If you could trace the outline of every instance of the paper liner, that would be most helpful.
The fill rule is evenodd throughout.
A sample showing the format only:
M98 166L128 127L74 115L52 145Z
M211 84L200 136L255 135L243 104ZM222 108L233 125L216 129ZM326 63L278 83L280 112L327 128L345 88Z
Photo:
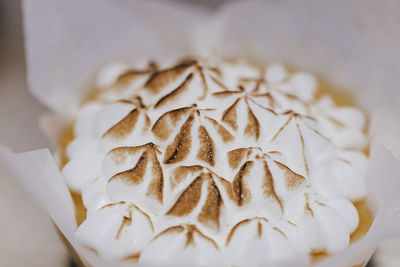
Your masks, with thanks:
M366 108L382 106L392 109L396 114L400 114L400 95L393 87L398 88L398 73L400 73L400 37L398 33L398 28L400 24L400 2L395 0L386 1L385 6L374 0L358 1L350 1L342 0L330 1L308 0L304 1L288 0L278 1L238 1L227 5L214 15L213 24L205 25L211 30L212 38L205 38L209 31L201 31L205 35L197 40L211 40L200 45L207 51L212 51L216 54L235 57L242 56L258 60L270 61L274 60L281 61L295 67L318 74L333 84L352 91L356 96L357 101Z
M61 128L79 104L86 90L90 89L90 81L97 69L107 62L120 60L129 63L145 58L160 59L173 58L191 54L243 57L259 60L277 60L318 74L335 84L350 90L366 111L372 114L373 107L384 106L388 111L375 113L371 128L376 137L372 144L367 182L370 192L367 199L376 216L372 227L365 237L342 252L328 258L316 266L351 266L357 264L365 265L381 239L400 233L400 197L397 193L400 187L400 160L395 155L400 156L400 131L394 125L398 119L390 114L400 114L400 97L397 92L400 69L400 39L398 35L400 2L388 0L386 5L381 5L375 1L341 1L330 2L314 0L301 1L235 2L225 6L212 14L202 10L165 2L121 0L70 0L26 0L24 4L25 30L29 84L31 93L58 115L50 116L41 123L52 141L56 140ZM89 250L79 246L72 236L76 228L73 204L61 174L51 153L46 149L16 154L4 148L0 150L0 160L4 161L29 193L46 209L57 226L86 264L93 266L123 266L127 264L107 262ZM281 266L298 266L302 262L297 258Z
M25 36L28 71L28 79L31 91L41 102L53 110L64 113L77 105L84 94L89 89L88 82L99 67L111 61L119 60L123 62L130 63L143 58L164 59L178 56L192 52L191 38L187 38L192 34L192 29L205 18L205 11L182 6L172 2L137 1L123 0L112 1L100 0L69 1L55 0L25 0L23 4Z

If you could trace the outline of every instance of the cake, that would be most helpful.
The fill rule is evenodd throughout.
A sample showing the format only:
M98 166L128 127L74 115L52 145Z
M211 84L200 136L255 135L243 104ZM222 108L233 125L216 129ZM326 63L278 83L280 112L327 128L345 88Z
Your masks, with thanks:
M369 144L364 113L353 106L342 106L331 96L322 92L315 77L309 73L290 71L280 64L256 64L241 60L219 60L195 58L186 58L179 61L159 64L153 62L135 67L119 63L109 64L99 71L92 95L82 105L76 115L72 134L64 148L60 146L60 163L63 175L75 201L78 226L75 237L81 245L91 249L101 257L110 261L133 261L147 265L261 266L303 256L308 257L311 262L347 248L353 240L366 232L371 224L371 215L363 201L367 195L365 181L368 155L365 151Z

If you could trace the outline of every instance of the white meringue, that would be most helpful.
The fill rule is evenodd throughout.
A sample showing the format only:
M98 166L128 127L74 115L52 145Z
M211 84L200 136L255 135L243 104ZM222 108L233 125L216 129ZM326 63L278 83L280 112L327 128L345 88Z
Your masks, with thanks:
M104 258L123 261L134 258L146 265L237 266L264 266L269 263L285 261L291 257L316 252L334 253L349 246L351 233L358 227L359 220L357 211L351 202L363 199L366 195L365 181L367 158L361 151L369 142L363 130L366 118L355 108L337 107L329 97L314 99L318 81L310 74L302 72L291 74L281 65L276 64L262 68L243 62L214 62L203 60L186 59L169 68L158 69L153 65L142 70L132 70L121 64L111 65L100 72L97 82L99 89L96 100L84 104L77 115L75 126L75 139L69 144L66 152L70 160L63 169L63 174L70 189L81 193L88 217L79 227L76 237L82 244L95 250Z

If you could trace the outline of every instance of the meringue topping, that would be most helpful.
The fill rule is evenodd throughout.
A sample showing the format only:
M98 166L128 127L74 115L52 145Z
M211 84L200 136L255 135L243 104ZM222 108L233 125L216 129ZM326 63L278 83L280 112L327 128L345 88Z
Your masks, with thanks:
M122 261L134 258L144 264L243 266L263 265L284 260L297 255L310 255L318 251L334 253L349 246L351 235L359 224L358 212L351 202L363 199L366 194L365 178L367 159L362 150L369 141L364 131L365 119L360 111L352 107L337 107L329 96L316 99L317 82L313 75L304 72L290 73L281 65L255 66L243 61L230 62L199 59L185 59L170 66L160 67L153 63L143 69L133 69L121 64L111 64L99 73L96 98L84 104L77 115L74 129L75 137L66 150L70 160L62 170L70 190L80 193L87 212L87 218L77 229L76 238L84 245L93 249L106 259Z

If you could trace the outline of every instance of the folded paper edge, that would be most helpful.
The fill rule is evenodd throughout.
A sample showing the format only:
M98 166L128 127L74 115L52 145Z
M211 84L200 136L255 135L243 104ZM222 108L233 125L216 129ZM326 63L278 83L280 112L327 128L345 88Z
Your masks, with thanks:
M14 153L6 147L0 147L0 159L8 169L8 170L30 196L42 206L47 212L63 234L68 238L72 235L76 227L74 220L74 209L71 197L53 158L48 149L33 150L33 151L21 153Z

